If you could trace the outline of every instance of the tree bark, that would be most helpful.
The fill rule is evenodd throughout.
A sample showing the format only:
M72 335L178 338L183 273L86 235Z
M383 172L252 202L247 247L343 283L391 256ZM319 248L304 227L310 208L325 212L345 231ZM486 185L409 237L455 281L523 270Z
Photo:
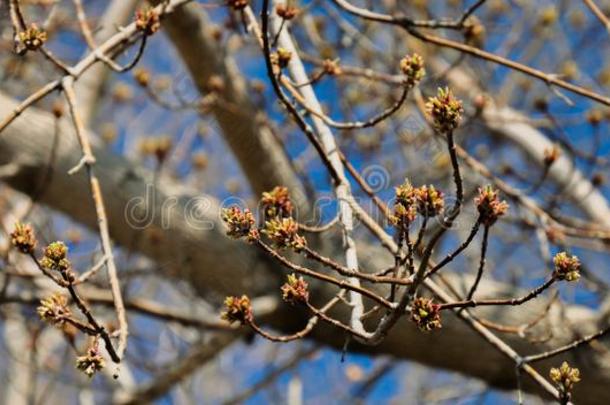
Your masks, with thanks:
M223 87L218 93L221 102L213 104L211 111L224 137L236 158L254 193L258 195L279 185L288 187L299 208L308 212L309 207L302 185L291 166L282 146L265 122L266 116L251 102L247 89L247 84L234 61L226 52L226 46L213 38L213 26L204 12L195 4L187 4L168 16L164 23L164 30L170 38L202 96L210 92L210 80L214 78L222 78ZM150 3L157 4L159 0L155 0Z

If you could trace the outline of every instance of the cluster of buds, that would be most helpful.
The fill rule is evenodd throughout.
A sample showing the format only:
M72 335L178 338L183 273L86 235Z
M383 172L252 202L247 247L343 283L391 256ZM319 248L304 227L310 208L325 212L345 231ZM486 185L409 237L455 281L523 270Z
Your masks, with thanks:
M119 82L112 90L112 99L118 103L124 103L130 101L133 97L132 87L123 82Z
M432 299L422 297L418 297L412 302L410 319L417 325L419 329L426 332L441 328L442 326L440 312L440 305L433 303Z
M408 228L413 221L415 220L417 212L416 196L415 189L408 180L401 185L395 188L395 194L394 213L391 218L394 225L401 227Z
M331 76L337 76L342 74L342 70L339 64L339 60L338 59L334 60L329 59L325 59L322 64L323 69L325 73Z
M548 101L544 98L536 98L533 102L533 106L537 111L544 112L548 111L549 106Z
M11 244L21 252L25 254L32 254L34 251L37 242L32 227L28 224L16 223L14 231L10 234L11 240Z
M568 363L564 361L559 368L551 368L549 375L551 379L562 393L564 396L568 396L572 390L574 385L580 381L580 371L576 368L571 368Z
M167 157L172 147L172 139L168 136L160 136L158 137L153 137L145 138L141 141L140 145L140 149L141 153L145 156L154 156L158 162L163 162Z
M560 156L561 155L561 151L559 147L557 145L553 145L553 146L544 150L544 157L543 157L545 166L549 166L552 165Z
M539 18L539 22L543 27L549 26L553 24L558 20L559 16L559 14L557 10L554 6L550 6L541 10L541 11L538 18Z
M56 99L51 108L51 111L55 118L61 118L64 114L64 108L62 102Z
M606 183L606 179L602 173L596 173L592 175L591 182L594 187L599 187Z
M580 278L580 261L577 256L569 255L565 252L561 252L556 254L553 260L554 264L554 270L553 275L556 279L560 280L564 280L569 282L576 281Z
M242 297L229 296L224 300L225 310L221 313L221 318L231 323L239 322L243 325L252 322L253 318L253 314L250 300L248 296L242 294Z
M35 51L39 49L46 42L47 38L47 33L43 29L39 29L36 24L32 23L26 30L19 32L18 36L19 40L28 51Z
M599 109L592 109L587 112L586 117L588 123L594 126L597 126L602 123L603 119L604 119L603 112Z
M66 297L59 293L55 293L47 298L41 300L37 310L38 314L43 321L56 325L62 325L66 318L71 317L71 312L68 306L68 302Z
M117 138L118 133L117 129L115 125L111 123L106 123L101 126L100 131L100 135L103 141L109 144L110 143L114 142Z
M274 218L265 222L265 227L263 231L273 242L277 248L282 249L287 248L291 248L298 252L302 250L306 245L306 239L298 234L298 223L293 218L289 217L287 218Z
M249 4L249 0L227 0L227 2L228 6L237 11L242 10L248 6Z
M71 266L70 262L67 258L68 248L64 243L60 241L56 241L49 244L44 250L44 255L40 262L41 266L48 269L53 270L64 272L68 270Z
M499 199L499 191L489 185L479 189L479 195L474 200L475 204L480 215L481 221L485 226L492 226L497 220L497 219L506 213L509 207L507 202Z
M426 109L433 121L434 126L436 130L442 133L447 133L452 131L458 127L462 117L461 115L463 111L462 102L455 98L453 94L449 88L439 88L436 97L429 98L428 103L426 103Z
M485 27L478 18L472 16L465 22L464 29L464 35L467 43L475 46L480 48L483 47L486 31Z
M275 52L271 54L271 62L275 65L279 66L282 69L286 68L288 65L292 57L292 53L289 51L283 48L277 48L279 49Z
M407 180L401 185L395 188L395 194L394 213L392 217L392 222L397 226L408 228L413 221L415 220L417 213L427 217L432 217L438 215L443 211L444 207L443 193L431 185L427 186L426 185L416 188Z
M207 154L204 152L196 152L198 153L194 153L191 157L191 163L193 167L197 170L204 170L208 167L209 163L209 159Z
M427 186L425 185L418 188L414 189L415 196L417 201L417 209L420 214L424 216L431 217L438 215L443 211L444 207L443 193L435 188L433 185Z
M159 30L160 26L159 14L152 8L146 6L146 8L138 10L135 15L135 20L136 28L143 33L148 36L152 35Z
M410 206L406 206L402 204L395 204L394 211L393 215L390 218L393 224L403 230L408 229L410 225L415 219L417 211L414 205Z
M263 192L261 199L261 202L264 213L267 218L282 217L291 217L293 210L293 205L289 195L288 189L286 187L276 186L271 192Z
M134 71L133 76L136 82L142 87L146 87L149 85L150 79L150 75L149 71L144 68L136 68Z
M407 87L411 88L418 84L425 75L424 63L423 59L420 55L416 54L412 54L404 57L400 62L400 68L402 72L405 76L405 83Z
M227 224L228 228L227 235L235 239L239 239L245 236L250 241L258 239L258 232L254 227L256 221L252 213L249 209L242 209L236 206L233 206L222 211L222 220Z
M87 353L83 356L79 356L76 360L76 368L86 374L90 378L97 372L102 370L105 366L105 362L99 350L97 342L96 342L87 349Z
M309 297L308 289L308 285L302 277L298 277L294 274L290 274L287 278L287 282L281 286L282 296L283 300L291 304L304 303L308 301Z
M276 7L276 14L281 18L285 20L291 20L295 18L299 13L300 11L298 7L282 4L278 4Z
M205 84L205 88L208 92L213 93L219 93L221 92L226 88L225 81L222 76L218 75L211 75Z

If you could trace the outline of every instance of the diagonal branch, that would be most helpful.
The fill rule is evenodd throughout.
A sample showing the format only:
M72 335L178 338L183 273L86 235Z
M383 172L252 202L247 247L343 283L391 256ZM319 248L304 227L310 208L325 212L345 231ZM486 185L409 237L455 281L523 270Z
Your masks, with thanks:
M333 133L324 121L317 116L313 116L312 121L326 155L334 171L338 176L339 183L334 184L335 194L338 200L339 208L339 218L343 231L343 244L346 267L352 270L359 270L356 244L352 236L354 216L351 207L348 202L351 196L349 184L345 175L345 171ZM322 111L322 107L311 85L303 64L298 57L298 53L286 28L278 33L278 45L292 53L293 57L288 64L288 69L295 83L305 83L299 89L307 104L317 111ZM361 333L366 333L361 319L365 312L362 295L354 291L349 292L352 309L350 320L351 327ZM270 65L268 59L270 55L267 20L269 1L265 0L263 4L263 17L262 32L265 51L269 71ZM274 15L271 20L275 32L281 29L283 20ZM351 276L348 280L350 284L356 288L360 287L360 279ZM281 1L275 1L275 4L285 4ZM272 67L269 75L274 76Z

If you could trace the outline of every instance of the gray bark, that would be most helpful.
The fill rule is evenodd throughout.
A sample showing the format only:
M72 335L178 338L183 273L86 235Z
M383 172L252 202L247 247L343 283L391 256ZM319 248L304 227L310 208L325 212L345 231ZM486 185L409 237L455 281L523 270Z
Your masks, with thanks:
M254 193L259 194L279 185L288 187L300 208L306 211L308 207L301 183L295 174L281 145L264 121L266 117L251 101L247 92L247 84L233 60L226 52L226 47L216 41L213 36L213 27L206 14L195 4L187 4L168 16L164 24L165 31L174 45L200 93L204 95L209 93L209 80L215 77L223 80L224 88L219 95L222 101L214 105L211 111L225 139L235 156Z

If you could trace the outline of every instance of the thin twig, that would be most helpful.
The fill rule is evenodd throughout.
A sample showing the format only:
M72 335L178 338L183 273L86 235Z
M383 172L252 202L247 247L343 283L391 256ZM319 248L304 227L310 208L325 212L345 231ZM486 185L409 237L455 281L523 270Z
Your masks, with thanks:
M448 264L463 251L467 248L474 239L480 227L481 221L480 216L471 229L470 233L464 241L460 245L456 250L450 253L430 270L426 273L425 277L428 277L434 274Z
M518 298L504 299L476 300L471 299L463 301L444 303L440 305L440 309L442 310L458 308L464 308L482 306L517 306L535 298L552 285L557 279L552 277L544 283L523 296Z
M262 241L259 239L255 243L272 257L291 270L302 275L309 276L329 283L337 286L341 288L356 292L371 299L388 308L392 309L396 305L394 305L382 297L369 290L363 288L358 285L354 285L345 280L339 280L332 277L298 265L291 262ZM351 278L355 277L354 273Z
M527 356L523 358L523 361L527 363L540 361L577 348L592 341L600 338L606 335L610 331L610 327L607 327L595 333L586 337L577 340L571 343L556 349L545 352L540 354Z
M140 34L134 22L123 28L117 33L104 42L69 70L74 81L78 80L80 76L92 66L99 61L104 60L99 56L107 54L121 45L129 41L132 36ZM27 108L55 90L61 88L62 84L62 79L56 79L45 85L28 97L17 106L12 113L5 117L0 123L0 133L16 118ZM169 2L165 2L154 9L161 16L170 13L178 7L194 0L169 0ZM137 53L138 57L130 65L135 64L141 55L141 51Z
M610 98L585 88L568 82L559 78L558 75L547 73L520 63L466 44L422 32L415 29L416 25L407 19L379 13L374 13L366 9L355 6L344 0L333 0L339 7L352 14L365 19L398 26L404 29L414 37L424 42L429 43L446 48L453 49L469 55L513 69L540 80L551 86L557 86L610 107Z
M466 298L467 301L472 299L477 289L482 278L485 266L486 260L486 256L488 244L488 239L490 226L486 225L484 227L482 244L480 258L479 266L475 280Z
M583 1L604 26L608 32L609 34L610 32L610 20L603 12L595 3L593 0L583 0Z
M115 309L119 327L119 342L117 351L120 360L123 356L127 345L128 327L124 305L116 266L113 255L107 217L98 177L96 176L94 168L95 158L92 151L90 142L79 113L73 86L74 80L72 77L67 77L62 80L62 85L73 121L74 127L82 149L83 155L86 161L87 174L89 178L92 196L96 211L99 232L103 254L106 259L106 265L112 293L115 304Z

